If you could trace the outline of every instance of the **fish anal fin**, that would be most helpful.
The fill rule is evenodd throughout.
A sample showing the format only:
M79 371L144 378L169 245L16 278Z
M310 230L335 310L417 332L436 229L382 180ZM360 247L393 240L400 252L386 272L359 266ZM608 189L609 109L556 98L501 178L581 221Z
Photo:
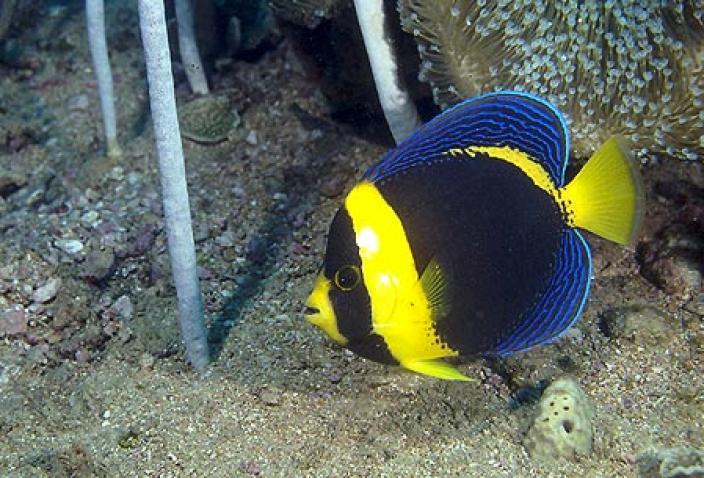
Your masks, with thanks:
M644 194L637 163L633 160L626 141L618 136L613 136L599 148L569 184L561 189L562 200L565 207L570 225L585 229L609 240L622 244L632 243L639 230L643 215L645 203Z
M469 378L460 372L452 365L439 359L433 360L424 360L406 361L401 363L402 366L407 369L417 373L445 380L468 381L476 381L476 379Z

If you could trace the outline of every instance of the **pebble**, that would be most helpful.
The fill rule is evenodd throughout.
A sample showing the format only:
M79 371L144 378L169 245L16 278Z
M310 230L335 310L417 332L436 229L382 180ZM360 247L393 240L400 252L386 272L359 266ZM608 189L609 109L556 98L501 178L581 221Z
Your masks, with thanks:
M246 137L246 142L251 145L254 146L258 145L258 140L256 131L252 130L251 130Z
M257 476L261 475L261 467L255 462L250 461L248 462L244 462L240 463L239 468L242 472L250 475Z
M274 391L267 389L263 389L259 394L259 399L265 404L269 406L276 406L280 405L280 394Z
M128 295L122 295L112 304L111 308L115 313L117 317L123 321L128 321L132 318L134 311L134 307Z
M0 197L6 197L19 189L23 187L27 184L27 179L24 175L16 173L0 170Z
M339 196L344 191L345 183L345 179L341 176L337 175L323 181L320 187L320 193L324 196L328 198L334 198Z
M154 366L155 360L154 356L147 352L143 352L139 359L139 364L142 369L150 369Z
M650 450L640 455L637 460L639 472L639 478L699 478L704 476L704 450L687 447L676 447L674 448L667 448Z
M601 316L599 326L603 333L610 338L628 338L638 344L646 345L667 343L673 337L677 330L675 325L669 317L657 308L646 305L631 305L629 306L615 308L607 311Z
M91 283L96 284L101 283L109 279L115 269L115 256L112 248L107 248L100 250L92 250L87 256L81 268L81 277Z
M32 295L32 300L37 303L46 303L54 299L61 285L61 278L50 278L45 284L40 287L36 289Z
M80 111L88 109L90 106L90 102L88 96L84 94L79 94L70 97L67 101L67 106L68 110L73 111Z
M98 212L94 210L90 210L83 214L80 219L83 224L91 226L99 219L99 214Z
M21 305L16 304L12 307L5 310L0 314L0 336L13 336L26 334L27 330L28 320L24 310Z
M82 242L78 240L74 239L59 239L54 242L54 244L56 247L69 254L75 254L81 251L84 247Z
M702 284L702 276L695 262L683 256L665 256L644 265L643 270L644 275L666 292L681 297L691 297L692 294L701 290Z

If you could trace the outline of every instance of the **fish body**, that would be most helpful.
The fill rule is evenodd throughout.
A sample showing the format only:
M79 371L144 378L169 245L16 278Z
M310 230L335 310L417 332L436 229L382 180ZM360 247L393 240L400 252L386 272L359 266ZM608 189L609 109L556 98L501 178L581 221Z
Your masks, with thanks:
M602 146L568 185L564 177L570 149L566 122L554 107L538 97L518 92L498 92L465 101L436 117L384 156L349 193L331 223L323 266L306 304L308 321L320 327L336 342L367 358L443 379L468 380L443 358L459 356L507 355L550 342L566 331L578 319L588 296L591 272L590 247L578 229L586 229L623 245L635 238L642 215L643 197L636 166L622 140L613 137Z

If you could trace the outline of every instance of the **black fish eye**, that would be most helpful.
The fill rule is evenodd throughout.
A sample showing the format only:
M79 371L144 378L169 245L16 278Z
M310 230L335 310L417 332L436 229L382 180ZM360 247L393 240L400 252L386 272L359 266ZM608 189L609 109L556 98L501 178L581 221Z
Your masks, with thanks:
M356 287L360 283L361 276L359 268L353 265L345 265L336 271L334 278L335 285L340 289L344 291L349 291Z

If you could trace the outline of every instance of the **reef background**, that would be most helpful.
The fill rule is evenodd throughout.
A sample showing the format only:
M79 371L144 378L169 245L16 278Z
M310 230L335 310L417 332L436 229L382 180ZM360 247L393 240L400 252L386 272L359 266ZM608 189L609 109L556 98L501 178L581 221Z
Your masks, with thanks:
M344 109L325 84L330 68L301 47L302 30L283 30L264 49L217 62L210 76L213 92L226 95L241 115L241 125L228 141L208 146L184 140L200 274L216 357L207 375L199 377L182 362L164 231L136 10L131 3L108 2L106 13L123 158L105 159L97 95L87 47L81 1L66 5L48 4L37 11L38 25L13 39L16 50L4 50L0 76L0 476L22 476L635 476L647 450L681 446L704 449L704 303L701 286L703 244L704 174L702 163L662 159L642 166L648 200L644 230L636 247L622 248L590 236L595 264L592 296L578 325L556 343L500 362L474 361L462 368L479 383L446 383L368 362L334 346L302 318L302 306L323 253L328 225L346 190L391 145L389 136L368 133L382 123L373 109ZM576 377L595 409L593 453L573 460L543 461L529 457L522 443L537 409L526 387L565 374ZM177 100L184 104L190 97L184 75L176 64Z

